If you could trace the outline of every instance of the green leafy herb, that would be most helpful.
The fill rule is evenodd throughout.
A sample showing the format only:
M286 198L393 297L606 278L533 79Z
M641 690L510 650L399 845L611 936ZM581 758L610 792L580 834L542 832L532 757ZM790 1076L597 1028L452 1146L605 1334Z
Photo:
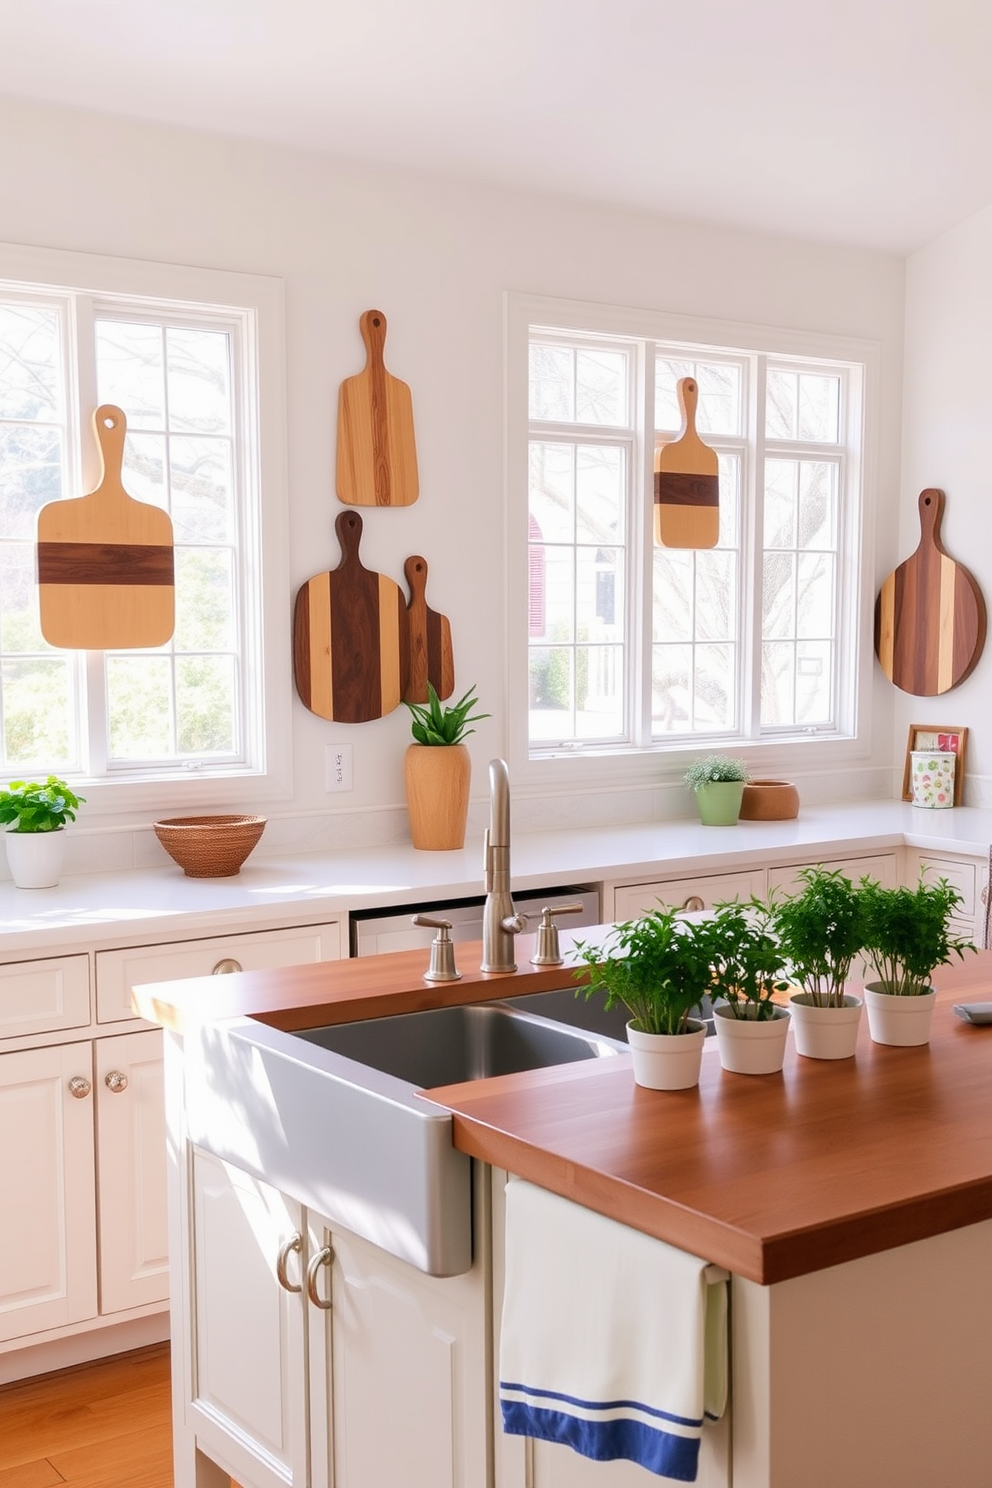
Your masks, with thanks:
M62 780L50 775L45 783L13 781L5 791L0 791L0 824L18 823L14 831L21 833L38 833L54 831L75 820L76 810L85 798L76 796Z
M788 964L790 978L799 984L815 1006L841 1007L852 964L864 945L862 904L859 892L841 872L818 866L800 871L799 877L804 885L802 890L772 905L772 924Z
M473 713L472 709L477 706L474 686L455 704L450 707L443 707L434 688L428 681L428 702L426 706L410 703L406 704L413 716L411 727L414 740L419 744L432 746L453 745L461 742L463 738L476 731L467 725L492 716L487 713Z
M708 922L713 983L712 995L724 997L734 1018L764 1021L774 1018L773 992L786 990L789 984L781 978L786 959L774 933L770 908L765 901L754 897L745 903L726 902L716 905L714 915Z
M577 991L576 996L605 993L607 1010L621 1003L626 1007L637 1030L655 1034L679 1034L687 1032L690 1016L711 989L711 941L707 921L688 920L675 908L663 906L639 919L616 925L602 945L574 944L580 958L592 973L588 986Z
M963 958L964 951L976 949L967 939L950 935L950 920L956 907L962 903L961 895L944 878L928 884L921 878L916 887L883 888L875 879L861 878L859 889L863 922L863 948L876 976L890 995L917 996L929 992L931 972L938 966L949 963L954 955Z

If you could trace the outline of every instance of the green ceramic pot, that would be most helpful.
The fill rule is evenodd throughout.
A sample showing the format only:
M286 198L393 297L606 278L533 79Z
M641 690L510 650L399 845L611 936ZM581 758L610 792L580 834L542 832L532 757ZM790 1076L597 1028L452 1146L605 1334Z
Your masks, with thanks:
M715 782L711 781L695 789L695 794L701 822L705 825L726 826L737 824L739 818L744 787L744 781Z

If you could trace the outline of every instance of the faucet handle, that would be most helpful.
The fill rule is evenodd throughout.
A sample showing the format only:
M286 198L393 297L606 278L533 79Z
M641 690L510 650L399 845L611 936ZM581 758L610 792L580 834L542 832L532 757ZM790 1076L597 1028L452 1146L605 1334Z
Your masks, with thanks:
M414 925L437 929L438 933L432 942L429 968L423 975L423 979L430 982L452 981L460 979L461 974L457 971L454 956L454 946L450 936L452 921L418 914L411 919Z
M558 927L553 918L558 915L580 913L584 907L581 903L543 907L541 923L538 928L537 947L534 955L531 959L531 964L539 966L546 965L559 965L563 963L560 947Z

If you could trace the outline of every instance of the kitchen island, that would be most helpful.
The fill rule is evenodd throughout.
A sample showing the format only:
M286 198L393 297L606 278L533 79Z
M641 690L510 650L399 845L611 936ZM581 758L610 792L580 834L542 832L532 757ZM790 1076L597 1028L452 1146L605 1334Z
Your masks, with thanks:
M992 955L984 953L938 974L939 998L929 1047L893 1050L872 1044L864 1027L855 1060L821 1064L789 1053L782 1076L728 1076L708 1049L699 1090L664 1094L634 1088L628 1056L495 1078L429 1093L451 1112L453 1142L486 1172L511 1172L726 1267L732 1274L733 1399L727 1476L704 1478L750 1488L936 1488L984 1488L992 1461L992 1417L985 1406L992 1353L992 1033L955 1018L953 1002L986 998L992 988ZM137 1009L171 1029L174 1140L181 1141L181 1045L187 1021L248 1017L276 1029L300 1028L448 1002L470 1002L539 991L569 980L561 969L529 969L507 977L480 974L476 947L460 949L463 980L441 988L423 983L424 955L414 951L352 963L293 968L140 990ZM497 1436L479 1485L651 1481L635 1468L586 1464L566 1453L569 1467ZM188 1359L178 1395L177 1484L213 1485L215 1463L241 1469L241 1459L212 1449L209 1432L189 1431L192 1366ZM176 1277L173 1333L180 1362L191 1341L189 1270ZM476 1225L492 1226L493 1250L486 1253L498 1296L500 1271L499 1184L490 1210L483 1203ZM179 1212L172 1232L181 1250L189 1219ZM449 1481L476 1488L475 1479L453 1472ZM276 1480L261 1473L246 1488ZM346 1480L338 1488L379 1488Z

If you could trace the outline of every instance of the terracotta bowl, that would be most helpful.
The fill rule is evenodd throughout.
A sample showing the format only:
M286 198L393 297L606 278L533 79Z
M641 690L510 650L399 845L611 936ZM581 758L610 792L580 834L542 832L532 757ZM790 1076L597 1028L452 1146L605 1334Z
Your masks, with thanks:
M164 819L153 824L156 836L169 855L182 867L187 876L202 878L230 876L238 874L242 865L258 842L266 825L266 817L250 815L217 815Z
M795 785L787 781L771 780L755 780L745 784L743 794L740 815L741 820L783 820L797 818L799 811L799 796Z

